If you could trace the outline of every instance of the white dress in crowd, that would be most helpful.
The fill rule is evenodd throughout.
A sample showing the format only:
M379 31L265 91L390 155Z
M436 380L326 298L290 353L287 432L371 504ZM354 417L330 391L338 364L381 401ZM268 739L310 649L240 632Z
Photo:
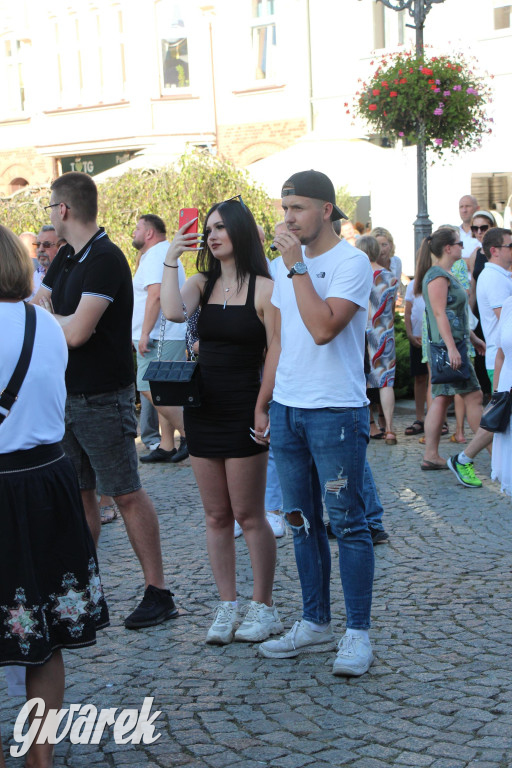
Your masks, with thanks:
M512 436L510 422L506 431L502 433L495 433L493 441L491 479L501 481L501 491L512 496ZM498 382L494 381L494 388L500 392L509 390L512 386L512 296L503 303L497 333L497 346L502 348L504 353L504 361Z

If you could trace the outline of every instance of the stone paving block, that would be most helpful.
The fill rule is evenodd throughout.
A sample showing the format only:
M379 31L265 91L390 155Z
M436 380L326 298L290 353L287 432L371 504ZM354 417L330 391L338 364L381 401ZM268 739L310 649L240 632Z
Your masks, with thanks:
M429 768L435 760L435 758L427 755L414 753L414 752L405 751L398 754L395 759L395 763L398 765L403 765L409 768Z

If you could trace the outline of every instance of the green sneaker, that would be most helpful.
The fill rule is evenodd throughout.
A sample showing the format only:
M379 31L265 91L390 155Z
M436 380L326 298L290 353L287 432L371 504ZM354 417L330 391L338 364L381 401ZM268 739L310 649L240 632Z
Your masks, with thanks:
M460 483L467 487L476 488L482 487L482 482L475 474L473 463L462 464L457 461L459 455L457 454L447 460L447 466L455 475Z

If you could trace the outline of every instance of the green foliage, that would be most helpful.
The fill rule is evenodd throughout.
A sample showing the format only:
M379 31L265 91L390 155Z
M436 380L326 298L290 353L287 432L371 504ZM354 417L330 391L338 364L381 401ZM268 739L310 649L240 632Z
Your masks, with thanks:
M133 269L136 254L132 247L132 234L138 218L145 213L154 213L162 217L167 226L169 240L173 237L178 227L179 210L184 207L195 207L199 209L200 227L209 208L215 203L240 194L257 221L264 228L269 246L279 214L268 195L253 183L247 172L230 163L204 154L192 153L183 155L174 165L158 170L131 170L119 177L108 180L99 185L99 206L98 221L106 230L112 240L121 247ZM49 219L42 207L48 204L50 193L48 188L30 188L1 201L1 222L18 234L26 230L37 232L42 224L49 223ZM195 271L195 254L189 253L181 257L188 275Z
M396 365L394 389L396 399L412 397L414 392L414 381L410 374L410 348L409 341L406 334L405 324L402 315L396 312L394 322L396 357Z
M464 57L460 54L416 58L412 52L400 52L383 56L376 70L367 83L363 83L356 95L355 112L367 122L371 129L393 141L401 139L415 145L422 138L428 149L439 155L445 152L457 153L480 145L484 135L492 132L491 127L492 119L487 116L487 109L491 99L491 91L484 77L475 73Z
M48 214L44 211L44 206L49 204L50 192L49 187L27 187L6 198L0 198L0 222L18 235L26 231L31 231L37 235L42 225L50 223Z
M354 197L351 195L347 186L341 186L336 191L336 203L347 216L353 221L355 215L357 204L359 197Z

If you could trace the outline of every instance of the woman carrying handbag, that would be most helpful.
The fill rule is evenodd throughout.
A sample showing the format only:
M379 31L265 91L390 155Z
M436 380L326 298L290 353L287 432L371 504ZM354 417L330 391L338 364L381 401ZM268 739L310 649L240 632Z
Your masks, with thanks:
M482 410L482 393L472 365L467 354L467 342L470 338L478 352L484 344L469 329L466 292L450 271L454 263L461 258L462 244L458 228L442 227L422 242L419 251L416 284L424 297L429 331L428 352L432 385L432 401L425 420L425 451L421 467L425 471L447 469L446 461L439 454L439 441L448 406L456 393L464 398L468 422L474 433L478 429Z

